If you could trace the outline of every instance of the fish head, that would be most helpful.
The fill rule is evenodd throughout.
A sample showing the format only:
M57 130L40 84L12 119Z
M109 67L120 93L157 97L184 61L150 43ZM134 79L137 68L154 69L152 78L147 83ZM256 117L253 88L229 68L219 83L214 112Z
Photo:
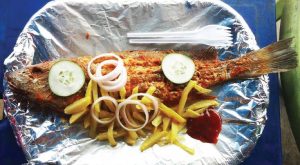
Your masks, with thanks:
M45 64L41 65L35 65L29 66L19 70L11 72L7 72L5 75L7 81L10 88L15 92L21 94L25 94L29 97L33 97L34 94L46 92L46 90L49 90L48 83L48 78L49 68L51 67L52 63L48 62L45 66Z
M72 95L67 97L63 97L55 95L51 90L48 82L49 72L54 63L58 61L49 61L45 62L39 64L28 66L22 69L5 73L5 77L10 88L16 96L21 96L21 98L26 98L26 100L32 101L38 105L42 107L46 107L48 109L52 109L57 111L62 112L66 106L79 99L83 97L85 93L87 83L85 83L84 87L78 92ZM73 59L69 59L74 62L75 62L83 68L85 68L87 62L83 59L79 58L77 60ZM86 71L85 72L86 77L88 77ZM88 79L85 80L88 82Z

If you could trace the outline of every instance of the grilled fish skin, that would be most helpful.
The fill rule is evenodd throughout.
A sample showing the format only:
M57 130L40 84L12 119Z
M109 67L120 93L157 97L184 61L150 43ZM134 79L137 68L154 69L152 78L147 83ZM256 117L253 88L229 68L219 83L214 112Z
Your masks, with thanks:
M255 77L266 74L271 73L287 71L297 66L296 52L290 46L293 39L287 39L273 44L257 51L251 52L239 58L225 61L221 61L217 59L217 52L214 48L209 48L205 50L195 51L176 51L172 50L160 51L150 51L144 50L132 51L114 52L123 59L128 75L128 79L125 87L127 92L126 95L129 96L134 87L139 86L139 92L146 92L150 86L154 86L158 89L153 94L164 103L170 105L178 104L181 94L186 84L177 85L171 82L164 76L161 66L161 62L165 55L172 53L177 53L184 54L191 57L195 64L195 72L192 78L194 80L203 87L210 87L234 79ZM68 105L84 96L85 91L89 77L87 73L87 65L91 57L89 56L67 59L80 65L85 73L86 83L81 90L73 95L66 97L61 97L52 93L48 84L48 74L52 66L56 61L51 61L29 66L13 72L7 72L5 76L10 87L15 92L24 95L30 100L49 108L58 111L63 112L64 108ZM114 68L106 67L104 70L104 74ZM191 96L197 97L197 93L193 90Z

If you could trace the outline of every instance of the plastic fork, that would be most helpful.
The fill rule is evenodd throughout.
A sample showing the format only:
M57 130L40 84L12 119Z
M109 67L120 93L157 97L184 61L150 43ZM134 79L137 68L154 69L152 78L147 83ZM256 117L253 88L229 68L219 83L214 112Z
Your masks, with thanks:
M127 37L130 38L136 38L134 39L129 39L129 43L139 44L160 43L198 43L219 47L227 47L232 45L232 35L229 27L222 26L218 25L208 25L200 29L193 31L170 32L151 32L131 33L127 33Z

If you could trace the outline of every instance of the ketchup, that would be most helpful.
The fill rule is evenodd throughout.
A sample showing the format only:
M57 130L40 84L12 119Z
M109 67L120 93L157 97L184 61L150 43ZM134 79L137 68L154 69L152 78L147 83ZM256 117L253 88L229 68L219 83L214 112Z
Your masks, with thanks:
M221 125L222 123L221 118L218 113L214 110L213 109L209 109L205 111L203 115L197 118L194 118L188 119L187 124L187 134L193 138L199 140L203 142L212 143L216 144L218 140L218 136L221 131Z

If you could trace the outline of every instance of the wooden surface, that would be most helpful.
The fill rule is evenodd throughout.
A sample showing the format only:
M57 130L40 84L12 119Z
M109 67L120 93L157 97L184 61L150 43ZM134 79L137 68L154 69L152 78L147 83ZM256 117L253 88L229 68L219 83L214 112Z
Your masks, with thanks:
M281 98L281 121L281 128L282 142L283 152L282 150L283 156L283 164L286 165L300 165L300 154L298 149L297 148L295 140L291 130L285 106L284 107L284 102L282 98L281 96Z

